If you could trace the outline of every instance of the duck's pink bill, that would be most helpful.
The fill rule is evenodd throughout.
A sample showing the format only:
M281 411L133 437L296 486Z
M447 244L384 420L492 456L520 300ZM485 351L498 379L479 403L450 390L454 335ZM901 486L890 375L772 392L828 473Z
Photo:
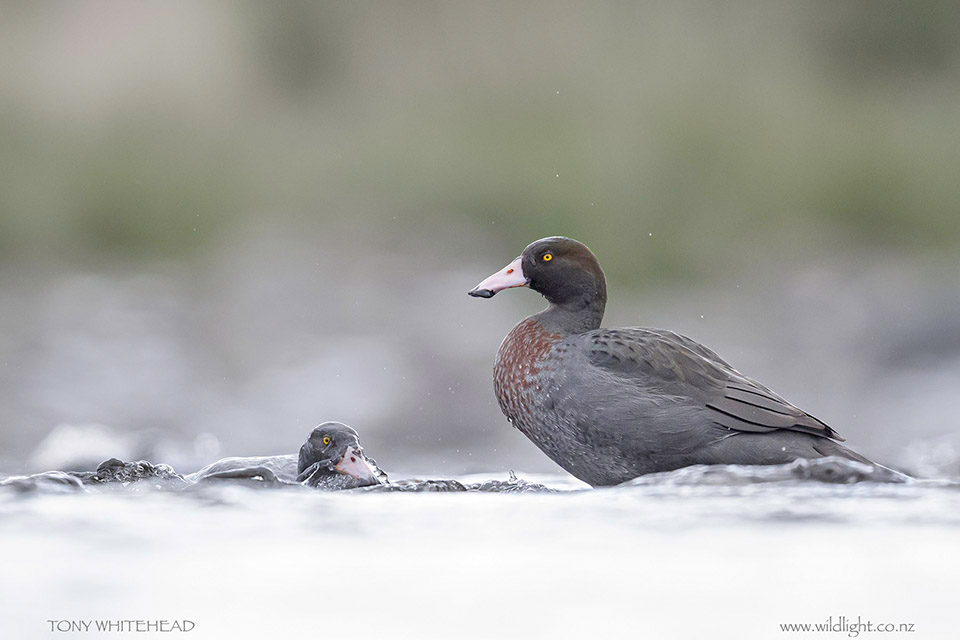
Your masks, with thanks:
M376 483L380 482L375 472L360 452L354 448L348 449L343 458L334 468L342 474L348 475L358 480Z
M482 281L475 288L467 293L472 296L488 298L505 289L527 286L528 281L523 272L522 267L522 256L517 258L505 267Z

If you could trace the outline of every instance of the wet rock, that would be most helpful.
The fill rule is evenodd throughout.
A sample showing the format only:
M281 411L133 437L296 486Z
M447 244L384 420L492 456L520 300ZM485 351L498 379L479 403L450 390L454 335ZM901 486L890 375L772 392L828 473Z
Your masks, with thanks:
M111 458L101 463L94 474L87 476L83 474L76 474L86 484L102 485L117 483L124 485L144 481L150 481L155 488L181 488L187 484L187 480L167 464L156 464L145 461L124 462L116 458Z
M910 480L908 476L879 465L870 465L840 457L826 457L815 459L799 459L791 463L782 465L696 465L679 469L675 471L645 475L617 486L686 485L741 485L795 481L799 480L838 484L848 484L863 482L901 483Z

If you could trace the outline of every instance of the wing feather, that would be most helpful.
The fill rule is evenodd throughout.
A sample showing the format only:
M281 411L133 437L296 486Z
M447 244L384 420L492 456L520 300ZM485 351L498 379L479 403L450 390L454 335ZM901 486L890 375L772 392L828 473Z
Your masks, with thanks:
M591 335L589 356L592 364L624 378L633 378L640 382L670 389L678 396L701 396L713 422L733 430L760 433L782 430L792 430L841 441L839 434L825 423L795 406L762 385L738 372L712 351L689 338L669 331L637 328L622 329L599 329Z

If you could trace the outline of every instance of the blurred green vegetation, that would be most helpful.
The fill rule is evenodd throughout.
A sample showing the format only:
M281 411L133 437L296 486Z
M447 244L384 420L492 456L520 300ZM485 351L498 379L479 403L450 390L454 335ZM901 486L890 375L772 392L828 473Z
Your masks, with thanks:
M263 222L340 223L345 217L373 227L399 218L384 234L415 233L455 221L484 229L515 251L536 237L558 233L580 237L603 255L613 274L642 271L649 278L717 275L767 254L809 256L842 251L952 252L960 247L960 4L953 2L862 2L738 3L342 3L88 4L32 3L0 12L0 90L0 251L8 264L50 259L190 257L239 226Z

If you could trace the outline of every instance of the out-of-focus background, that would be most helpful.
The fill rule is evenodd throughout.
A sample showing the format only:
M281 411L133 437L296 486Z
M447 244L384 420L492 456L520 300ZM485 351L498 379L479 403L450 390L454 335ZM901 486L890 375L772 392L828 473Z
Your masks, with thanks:
M927 476L960 471L960 4L943 0L803 3L403 2L5 3L0 6L0 468L5 472L90 466L108 457L146 458L189 471L220 456L295 452L313 425L331 418L351 423L384 469L438 476L483 471L551 471L555 467L503 419L492 395L491 366L500 340L516 321L543 306L535 293L516 290L483 302L464 293L540 236L563 234L582 239L598 254L611 283L606 324L669 327L706 343L737 366L837 428L855 450Z

